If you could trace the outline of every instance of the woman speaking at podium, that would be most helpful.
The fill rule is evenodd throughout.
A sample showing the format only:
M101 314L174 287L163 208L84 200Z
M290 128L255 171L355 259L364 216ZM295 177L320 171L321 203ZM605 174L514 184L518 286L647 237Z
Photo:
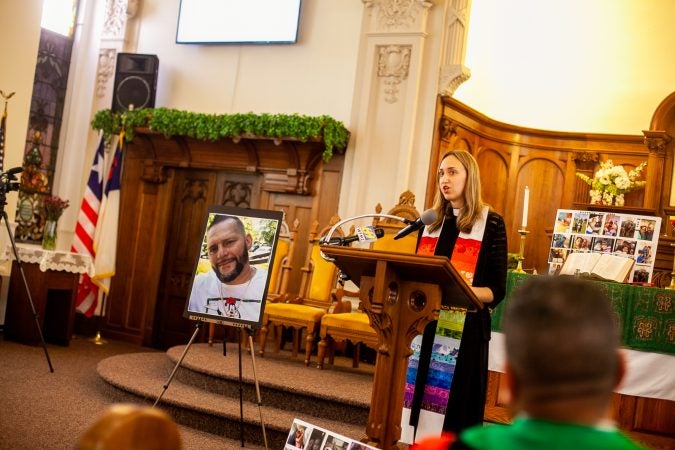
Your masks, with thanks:
M409 364L408 379L416 379L414 389L407 386L404 406L410 408L410 424L417 432L417 439L427 434L440 434L442 425L442 431L458 432L483 421L487 382L488 349L491 330L490 309L495 307L505 296L507 265L507 239L503 218L482 201L479 167L473 156L466 151L456 150L442 155L437 174L438 190L433 208L437 213L437 220L420 231L417 254L448 256L454 267L486 307L478 311L454 310L442 310L438 321L429 322L422 336L416 337L412 348L419 353L418 365Z

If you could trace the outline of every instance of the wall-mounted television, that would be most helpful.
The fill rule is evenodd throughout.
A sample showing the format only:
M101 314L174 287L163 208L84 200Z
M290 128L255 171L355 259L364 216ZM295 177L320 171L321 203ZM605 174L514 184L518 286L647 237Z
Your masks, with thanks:
M254 43L265 44L287 44L297 42L301 5L301 0L181 0L179 9L176 42L180 44Z

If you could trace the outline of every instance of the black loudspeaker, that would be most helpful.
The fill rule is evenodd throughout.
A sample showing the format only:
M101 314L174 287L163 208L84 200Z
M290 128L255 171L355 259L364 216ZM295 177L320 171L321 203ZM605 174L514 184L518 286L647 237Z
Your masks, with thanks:
M147 108L153 108L155 104L155 97L159 63L157 55L126 53L118 53L117 58L116 70L114 84L112 107L112 112L122 112L128 110L131 104L134 109Z

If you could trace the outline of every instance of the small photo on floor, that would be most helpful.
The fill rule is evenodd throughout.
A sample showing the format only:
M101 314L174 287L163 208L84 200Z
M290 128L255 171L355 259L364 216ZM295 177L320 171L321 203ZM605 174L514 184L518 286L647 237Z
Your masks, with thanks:
M286 442L284 449L287 450L305 449L309 439L312 429L305 423L297 419L293 423Z

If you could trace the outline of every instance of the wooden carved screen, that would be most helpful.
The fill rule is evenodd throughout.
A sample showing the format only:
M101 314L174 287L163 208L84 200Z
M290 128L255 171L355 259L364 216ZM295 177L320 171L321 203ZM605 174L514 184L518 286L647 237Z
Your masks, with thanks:
M440 156L453 149L467 149L477 158L481 171L484 197L505 219L511 253L519 251L519 235L517 231L521 227L524 186L530 186L530 198L524 266L542 273L547 267L554 218L557 209L609 209L647 215L657 215L663 218L654 272L666 275L660 285L668 285L673 267L674 230L669 220L675 221L675 206L670 206L675 128L675 92L658 105L649 129L636 136L552 132L512 126L494 121L451 98L441 98L437 118L437 126L431 158L426 203L430 205L436 192L435 175ZM675 441L671 419L675 413L675 401L615 394L612 403L613 413L620 427L651 448L673 448ZM576 171L592 175L598 169L598 162L609 159L630 169L643 161L648 161L645 190L627 194L625 207L589 205L588 186L576 176ZM495 422L509 422L512 416L504 396L504 379L501 373L490 371L484 420ZM664 315L671 314L669 302L663 309Z
M103 328L107 336L149 346L164 348L171 345L187 343L195 325L182 316L203 231L202 227L208 205L215 204L283 211L290 222L298 218L300 224L299 235L307 234L314 219L325 224L337 210L339 189L344 160L343 155L334 155L330 162L324 163L321 157L324 147L322 143L248 138L210 142L180 137L169 138L138 128L134 139L125 149L121 195L117 274L113 279ZM300 270L290 276L289 291L297 291L300 279ZM301 261L307 247L300 243L295 248L294 260Z
M664 215L661 184L668 164L665 151L650 147L643 136L558 132L519 127L495 121L450 97L440 97L436 125L425 203L430 206L437 191L435 172L441 156L452 149L466 149L475 156L480 166L484 200L504 217L508 233L509 251L516 254L519 250L524 191L527 185L530 190L530 199L523 267L542 273L548 269L549 252L556 210L560 208L577 209L589 209L597 207L589 204L589 186L576 176L576 171L592 175L598 167L598 162L610 159L629 170L648 160L646 177L650 181L645 189L627 194L625 206L621 210L646 215ZM672 250L668 250L669 260L657 257L657 268L669 271L672 267ZM662 254L670 243L663 239L658 248Z

